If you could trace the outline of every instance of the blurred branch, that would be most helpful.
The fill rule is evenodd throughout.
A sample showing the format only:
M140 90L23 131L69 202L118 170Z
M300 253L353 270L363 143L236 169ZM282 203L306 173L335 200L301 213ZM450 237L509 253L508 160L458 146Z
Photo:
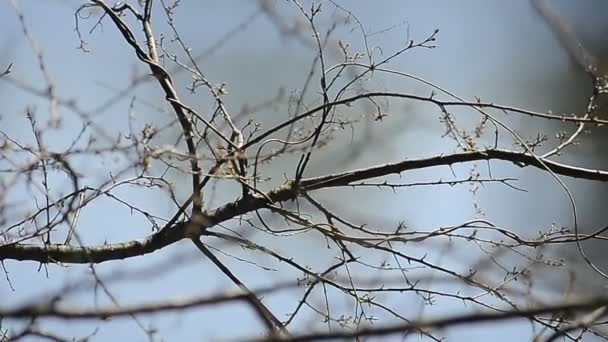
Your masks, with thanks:
M547 22L557 37L561 45L568 53L574 62L593 78L598 78L598 64L597 58L590 53L583 45L570 23L554 9L555 4L551 5L550 1L544 0L531 0L532 5L536 10Z
M343 339L353 339L369 337L376 337L416 332L422 329L438 329L463 325L468 325L489 322L503 321L523 318L532 319L539 315L570 314L582 311L593 311L605 307L608 303L608 298L596 298L589 300L584 300L568 303L549 305L543 305L526 309L508 310L496 312L487 312L468 314L459 314L451 317L391 325L380 327L367 327L354 331L344 331L326 332L295 335L289 338L277 339L270 338L249 340L260 342L290 342L332 340ZM588 326L594 322L586 322ZM600 317L596 316L594 321Z
M9 63L9 64L5 69L4 71L0 72L0 77L2 77L6 75L10 74L12 66L13 66L13 63Z
M177 299L158 302L147 302L143 304L135 304L131 305L121 304L119 308L115 306L103 308L86 309L79 307L65 307L52 302L48 302L40 304L27 305L20 307L8 309L0 307L0 317L17 319L18 318L44 318L79 319L107 319L113 317L117 317L130 316L136 314L145 314L188 309L222 303L238 301L248 301L249 294L240 291L234 293L209 296ZM298 285L293 282L289 282L251 292L258 296L277 292L281 290L292 288Z

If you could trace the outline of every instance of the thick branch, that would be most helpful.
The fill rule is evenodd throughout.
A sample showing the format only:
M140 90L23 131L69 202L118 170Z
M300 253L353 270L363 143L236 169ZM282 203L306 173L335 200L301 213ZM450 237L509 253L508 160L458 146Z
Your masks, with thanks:
M174 243L184 238L186 229L189 225L185 222L181 222L168 229L164 230L150 236L142 240L133 240L128 242L86 247L61 244L40 245L32 244L10 243L0 246L0 260L8 259L37 261L43 263L99 263L112 260L118 260L148 254Z
M267 204L287 201L295 198L299 191L308 191L339 186L346 186L350 183L407 171L468 162L491 160L501 160L511 162L521 167L530 166L546 171L537 158L529 154L506 150L486 150L458 153L405 161L301 180L299 184L289 181L262 196L254 195L231 202L208 213L204 225L192 225L188 222L182 222L162 230L140 241L135 241L91 247L83 247L60 245L43 246L26 244L10 243L0 247L0 259L29 260L47 263L51 262L72 263L95 263L132 257L147 254L172 244L184 238L191 238L195 229L194 235L202 235L205 229L252 211L264 208ZM582 179L608 182L608 171L587 169L554 162L547 159L542 159L546 166L559 175Z

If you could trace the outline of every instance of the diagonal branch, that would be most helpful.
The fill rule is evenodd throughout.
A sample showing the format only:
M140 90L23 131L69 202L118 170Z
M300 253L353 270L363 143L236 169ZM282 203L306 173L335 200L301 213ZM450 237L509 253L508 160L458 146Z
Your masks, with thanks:
M251 304L263 320L270 332L270 336L275 336L279 331L285 335L289 335L289 334L284 325L260 300L239 278L231 272L229 268L224 265L218 258L209 251L198 238L193 238L192 240L196 247L208 258L229 278L245 293L245 297Z
M101 7L114 23L128 44L133 48L138 59L147 64L154 76L158 81L165 94L166 99L172 107L180 123L185 139L190 159L192 174L193 198L193 213L197 218L203 206L200 184L200 175L201 169L199 163L196 145L194 141L194 131L191 122L187 117L185 109L180 104L180 100L171 77L169 73L159 64L159 59L156 50L156 45L150 23L151 2L146 2L146 13L141 19L146 37L146 42L150 51L148 55L138 44L133 33L128 26L119 16L119 15L102 0L90 0L97 6Z

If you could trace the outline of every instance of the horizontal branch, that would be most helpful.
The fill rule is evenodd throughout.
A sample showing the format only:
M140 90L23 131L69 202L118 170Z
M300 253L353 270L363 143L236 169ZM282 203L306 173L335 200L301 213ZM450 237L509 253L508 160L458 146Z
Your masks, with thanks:
M251 340L251 341L278 342L314 341L329 340L354 340L357 338L386 336L396 334L418 333L422 330L426 330L451 327L466 324L490 322L527 318L532 319L537 316L542 315L569 314L581 311L592 311L608 305L608 298L603 297L574 302L551 305L546 305L516 310L483 312L457 315L450 317L431 320L415 321L381 327L372 326L353 331L343 331L325 332L304 334L281 338L268 338Z
M393 174L399 174L406 171L415 170L438 166L488 160L501 160L513 163L521 167L531 166L546 171L540 160L553 172L560 175L587 180L608 181L608 171L583 168L560 163L534 156L530 154L507 150L491 149L487 150L466 152L409 160L335 174L303 180L300 187L306 190L312 190L340 186L347 186L353 182L365 180Z
M241 291L231 293L221 294L210 296L201 296L171 300L159 302L148 302L141 304L124 305L98 308L64 307L50 303L27 305L18 308L10 309L0 307L0 318L26 319L35 318L56 318L72 320L99 319L104 319L112 317L117 317L130 316L136 314L146 314L186 309L203 306L236 301L247 301L250 295ZM297 283L289 282L253 291L254 295L259 296L298 286Z
M10 243L0 246L0 259L27 260L49 263L98 263L148 254L172 244L182 239L203 234L205 229L239 216L265 207L269 204L287 201L296 198L299 191L309 191L340 186L347 186L354 182L425 168L470 162L492 160L501 160L513 163L521 167L530 166L546 171L540 160L554 173L574 178L607 182L608 178L608 171L582 168L539 158L529 154L514 151L493 149L491 150L465 152L404 161L301 180L299 184L289 181L261 196L256 194L226 204L207 213L206 222L202 225L195 225L189 222L181 222L157 232L142 240L88 247L61 245L43 245Z
M17 260L25 260L36 261L44 263L100 263L106 261L124 259L147 254L172 244L180 240L184 237L187 226L187 222L179 222L170 229L162 230L157 233L153 234L142 240L134 240L122 243L107 244L89 247L85 246L73 246L65 244L53 244L45 245L14 243L10 242L0 246L0 260L10 259Z
M578 123L589 123L605 125L608 124L608 120L600 119L596 117L572 116L550 114L532 111L515 107L495 104L491 103L454 101L442 101L435 98L402 93L382 92L370 92L356 95L320 105L281 123L269 129L247 142L242 148L245 149L259 142L284 128L289 127L295 123L311 116L316 113L341 105L350 105L355 102L365 99L382 98L398 98L433 104L442 109L449 107L467 107L475 109L486 108L516 113L549 120Z
M282 202L294 198L296 194L295 187L289 182L267 193L265 197L258 196L242 198L218 208L207 214L203 223L196 224L189 221L178 222L174 225L165 227L159 231L141 240L132 240L127 242L107 244L96 246L74 246L62 244L51 244L47 245L14 243L10 242L0 245L0 260L36 261L43 263L70 263L74 264L99 263L145 255L168 246L183 239L190 238L194 235L202 235L205 229L220 223L258 209L264 208L270 199L271 203Z

